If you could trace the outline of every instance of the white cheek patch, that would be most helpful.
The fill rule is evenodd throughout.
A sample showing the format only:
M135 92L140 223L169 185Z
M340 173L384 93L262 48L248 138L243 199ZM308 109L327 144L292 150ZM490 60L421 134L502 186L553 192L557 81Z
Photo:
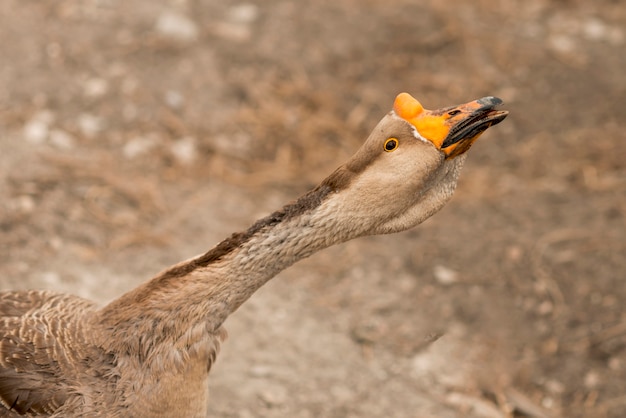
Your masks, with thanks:
M390 114L393 118L401 121L405 123L410 126L411 129L414 137L424 142L432 144L432 142L420 135L420 134L414 126L403 118L397 115L397 114L393 109L390 113Z

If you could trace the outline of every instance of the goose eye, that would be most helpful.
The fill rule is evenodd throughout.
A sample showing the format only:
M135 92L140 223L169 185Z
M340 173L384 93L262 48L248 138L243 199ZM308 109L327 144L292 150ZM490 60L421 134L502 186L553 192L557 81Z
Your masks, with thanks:
M392 137L387 139L384 144L384 149L386 152L390 152L395 150L398 146L399 142L397 138Z

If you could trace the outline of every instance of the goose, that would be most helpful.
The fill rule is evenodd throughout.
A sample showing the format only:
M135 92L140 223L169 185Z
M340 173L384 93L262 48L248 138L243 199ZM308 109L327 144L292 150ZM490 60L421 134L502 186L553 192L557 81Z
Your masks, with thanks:
M103 306L73 295L37 290L0 292L0 417L206 417L208 409L208 376L226 334L222 326L225 320L260 287L282 270L324 248L361 236L399 232L419 224L439 210L451 198L469 148L486 129L504 120L509 112L495 109L503 102L498 98L489 96L465 104L432 111L426 109L408 93L401 93L395 99L392 110L382 118L356 153L312 190L255 223L244 232L236 232L203 254L177 264Z

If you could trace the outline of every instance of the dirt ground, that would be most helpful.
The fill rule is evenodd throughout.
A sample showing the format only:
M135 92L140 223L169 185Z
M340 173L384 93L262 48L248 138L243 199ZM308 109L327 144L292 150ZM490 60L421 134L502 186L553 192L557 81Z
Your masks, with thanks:
M227 321L229 335L211 375L211 417L626 417L626 8L622 1L515 0L454 2L394 0L244 1L219 0L2 0L0 7L0 289L51 288L106 302L172 264L208 249L221 239L310 189L353 152L402 91L410 92L431 109L490 95L502 97L511 116L487 133L472 148L455 197L441 212L416 229L397 235L361 239L323 251L289 269L268 284Z

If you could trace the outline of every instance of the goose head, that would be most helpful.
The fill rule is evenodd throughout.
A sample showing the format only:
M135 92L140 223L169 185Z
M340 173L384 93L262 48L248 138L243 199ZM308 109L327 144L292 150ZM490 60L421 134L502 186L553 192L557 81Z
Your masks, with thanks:
M479 136L487 129L505 119L509 112L495 109L503 102L495 97L486 97L460 105L434 110L427 110L414 98L405 92L396 97L392 110L379 122L361 148L341 167L322 183L331 186L342 204L334 209L353 221L357 235L381 234L401 231L419 224L439 210L451 197L456 187L459 174L469 149Z

